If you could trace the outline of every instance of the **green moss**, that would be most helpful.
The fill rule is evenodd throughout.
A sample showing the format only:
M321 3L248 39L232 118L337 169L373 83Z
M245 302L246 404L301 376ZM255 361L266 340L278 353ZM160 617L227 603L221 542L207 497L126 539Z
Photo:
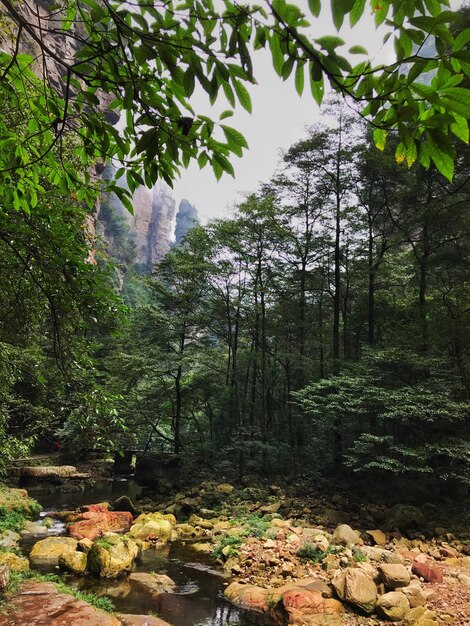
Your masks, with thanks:
M5 506L0 506L0 532L8 531L19 532L23 528L25 520L24 516L21 512L14 510L7 509Z

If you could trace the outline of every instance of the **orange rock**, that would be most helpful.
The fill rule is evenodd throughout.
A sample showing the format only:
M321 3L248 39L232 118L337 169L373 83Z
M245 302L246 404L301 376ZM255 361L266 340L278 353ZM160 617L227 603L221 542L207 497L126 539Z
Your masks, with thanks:
M96 609L86 602L79 600L68 594L59 593L54 584L46 582L27 582L22 585L19 591L9 603L9 613L0 617L0 624L11 626L65 626L111 626L120 626L121 622L115 617ZM2 622L3 617L6 621Z
M99 512L88 511L78 515L75 522L69 526L69 534L73 537L79 540L86 538L93 540L100 536L106 532L124 532L130 529L133 518L132 514L128 512L112 512L106 510Z
M343 605L337 600L329 598L325 598L317 591L310 590L304 587L298 587L287 591L283 594L282 601L289 614L293 611L300 611L305 614L327 614L342 613L344 609Z

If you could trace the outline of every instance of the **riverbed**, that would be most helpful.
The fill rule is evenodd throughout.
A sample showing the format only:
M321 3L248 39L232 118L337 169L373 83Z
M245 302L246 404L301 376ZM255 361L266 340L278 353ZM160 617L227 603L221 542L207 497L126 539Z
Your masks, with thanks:
M68 585L81 590L110 598L118 611L123 613L144 614L156 614L164 620L175 626L251 626L261 623L247 612L241 611L229 603L224 596L224 589L228 582L227 576L210 556L191 550L191 543L178 541L160 550L152 548L143 552L140 560L135 563L133 572L154 572L167 575L177 584L174 593L164 593L154 597L147 593L132 588L125 577L114 580L100 579L90 575L77 576L62 572L58 569L34 568L46 572L53 572L60 575ZM114 500L121 495L129 495L132 499L139 495L140 489L133 481L109 481L98 485L92 489L79 493L47 493L35 492L35 496L44 508L41 519L47 514L59 510L72 510L82 505ZM49 531L49 535L62 535L66 533L65 526L57 521ZM27 555L35 541L45 537L32 537L22 543L22 549Z

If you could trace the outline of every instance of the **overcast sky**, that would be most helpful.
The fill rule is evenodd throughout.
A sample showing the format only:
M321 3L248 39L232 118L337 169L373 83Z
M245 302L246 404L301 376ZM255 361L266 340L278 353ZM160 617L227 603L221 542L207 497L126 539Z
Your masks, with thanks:
M232 157L235 173L235 179L225 174L218 183L209 166L200 171L197 164L191 164L188 170L183 171L180 180L176 182L173 194L178 204L182 198L188 199L197 209L202 221L230 215L232 207L243 198L244 193L256 190L260 182L268 181L274 172L279 161L280 150L287 148L305 135L305 128L320 119L320 112L311 95L307 80L302 98L295 91L293 74L285 83L274 73L269 53L262 51L253 54L254 72L258 85L248 85L253 103L253 111L251 115L238 105L234 116L223 122L241 131L247 139L249 147L242 158ZM383 32L379 34L375 29L372 16L366 13L354 29L344 28L339 34L348 44L343 49L345 54L349 46L359 44L367 48L373 61L377 64L393 60L389 45L386 49L382 45ZM310 17L312 37L318 37L336 32L331 20L328 2L324 1L319 19ZM212 111L206 104L205 97L194 98L193 105L198 113L206 113L217 120L219 112L227 108L223 101ZM307 0L297 0L296 4L308 15ZM460 0L451 0L452 8L460 5ZM355 55L355 60L359 61L361 57Z

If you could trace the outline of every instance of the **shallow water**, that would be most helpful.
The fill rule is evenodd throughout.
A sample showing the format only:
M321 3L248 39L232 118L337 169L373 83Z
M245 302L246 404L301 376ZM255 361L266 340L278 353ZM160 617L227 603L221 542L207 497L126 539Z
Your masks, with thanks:
M142 559L134 564L134 572L155 572L168 575L177 585L174 593L165 593L153 597L149 594L132 588L126 578L115 580L98 579L92 576L79 577L53 570L61 575L68 584L82 590L111 598L118 612L138 614L156 613L164 620L175 626L252 626L261 622L247 612L238 610L225 600L223 592L228 579L209 556L193 551L188 543L177 542L168 546L166 550L150 549L142 553ZM138 493L138 486L130 481L115 481L103 484L82 493L34 494L45 509L41 516L50 511L73 509L81 505L108 500L113 500L122 495L133 497ZM49 531L50 535L64 534L65 528L58 523ZM27 553L35 541L41 537L23 542L23 550Z

